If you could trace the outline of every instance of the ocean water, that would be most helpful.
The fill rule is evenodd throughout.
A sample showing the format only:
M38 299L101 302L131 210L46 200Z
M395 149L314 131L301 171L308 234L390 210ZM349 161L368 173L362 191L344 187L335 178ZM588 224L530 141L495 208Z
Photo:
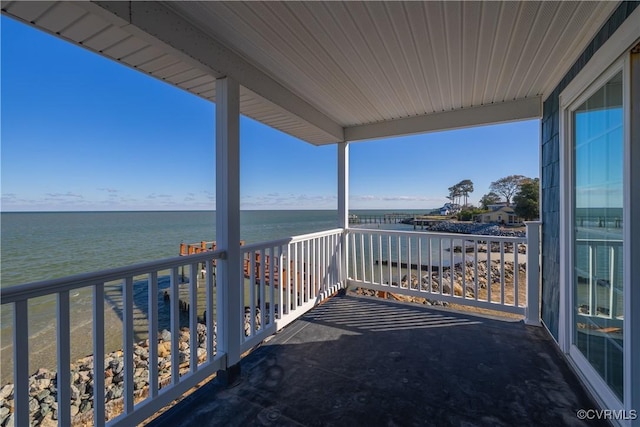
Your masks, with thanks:
M138 212L51 212L1 213L1 255L0 286L4 288L17 285L177 256L181 242L190 243L215 240L215 211L178 211ZM249 243L261 242L330 229L337 227L337 211L316 210L299 211L241 211L241 239ZM51 354L55 355L55 297L43 297L31 302L29 312L30 353L32 357L29 370L33 371L52 359ZM92 305L89 289L85 289L71 295L72 348L72 352L78 356L87 354L87 339L81 335L90 325ZM11 337L12 307L2 306L0 327L2 359L0 379L2 384L10 381L12 336ZM116 346L122 331L115 325L106 331L107 347L111 341ZM402 229L411 230L411 226L396 224L382 224L380 228ZM357 215L382 215L388 211L352 211ZM159 288L168 287L168 278L160 278ZM141 301L146 301L145 295L139 295ZM146 285L133 288L146 289ZM108 294L107 299L118 296Z
M178 211L138 212L57 212L1 213L1 255L0 286L4 287L155 260L179 255L180 242L191 243L215 240L215 211ZM248 243L262 242L292 236L335 228L337 224L337 211L319 210L289 211L272 210L268 211L241 211L241 238ZM389 211L351 211L357 215L377 215ZM383 228L405 229L410 230L410 226L395 224L383 224Z

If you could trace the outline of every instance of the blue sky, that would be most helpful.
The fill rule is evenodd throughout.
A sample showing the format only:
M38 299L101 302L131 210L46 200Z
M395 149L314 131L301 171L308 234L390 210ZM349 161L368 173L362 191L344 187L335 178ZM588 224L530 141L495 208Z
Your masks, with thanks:
M1 20L2 41L1 132L1 169L2 211L167 210L215 209L214 105L190 94L3 16ZM464 179L471 179L476 187L469 200L474 204L487 192L491 181L514 173L536 178L539 174L539 121L530 121L356 143L350 147L350 204L352 209L428 209L440 206L447 201L448 187ZM337 163L335 146L316 147L243 117L241 123L241 209L336 209Z

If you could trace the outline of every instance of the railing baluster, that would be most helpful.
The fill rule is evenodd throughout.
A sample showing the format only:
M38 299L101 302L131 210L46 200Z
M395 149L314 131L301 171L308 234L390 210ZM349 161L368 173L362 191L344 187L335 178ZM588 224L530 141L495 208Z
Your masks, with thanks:
M148 365L149 371L149 394L152 399L157 397L159 388L158 381L158 293L158 274L156 270L148 274L148 321L149 361Z
M462 295L462 299L466 299L467 288L466 285L466 258L467 240L461 239L461 265Z
M358 280L357 267L357 255L356 240L355 233L350 233L351 245L349 249L349 250L351 254L352 262L350 271L350 275L354 280Z
M325 293L322 281L322 274L323 268L322 264L321 237L315 239L313 246L314 278L316 298L324 298ZM349 238L349 236L346 237Z
M397 271L397 281L398 287L400 287L402 279L402 261L401 250L401 237L399 234L397 237L397 251L398 257L396 273Z
M378 256L379 274L378 284L382 284L384 283L383 276L383 262L384 258L382 248L382 235L378 233L378 250L379 258Z
M92 291L93 295L93 377L94 384L93 385L94 427L100 427L105 425L105 403L104 358L105 352L104 329L104 283L93 285Z
M214 347L213 343L214 339L214 323L213 325L214 313L213 291L214 283L214 269L213 260L207 259L205 262L206 277L205 275L205 299L206 297L205 306L205 312L206 314L204 319L206 327L206 341L207 361L209 362L213 361L214 353Z
M439 238L439 271L439 286L438 293L440 294L444 294L444 282L443 284L444 278L443 271L444 265L443 267L444 261L442 239L443 238Z
M597 250L595 246L589 245L588 254L588 268L589 272L588 276L589 290L589 315L594 316L596 313L595 306L594 283L593 278L596 271L594 263L597 258Z
M455 293L454 291L455 273L455 269L454 248L455 242L453 238L451 238L449 242L450 258L450 267L449 271L450 275L450 296L454 297Z
M615 266L615 248L612 246L610 246L609 251L610 251L609 268L609 305L608 303L609 311L607 317L611 319L615 319L614 310L614 297L615 277L614 273L616 269Z
M486 241L487 247L487 253L486 251L487 257L487 300L489 303L492 302L491 293L492 284L491 269L491 258L492 242L488 240Z
M16 426L24 426L29 425L29 353L28 330L28 300L19 300L14 303L13 324L13 339L14 345L13 349L14 363L14 418Z
M321 260L320 247L320 238L316 238L314 244L314 275L315 287L317 295L322 295L323 292L321 280L321 273L322 269L320 261Z
M406 237L407 249L407 289L411 289L412 281L412 266L411 268L412 262L411 243L411 238L412 237L408 236Z
M134 339L133 332L133 277L129 276L125 278L123 285L123 325L124 373L124 408L125 414L129 414L133 412L134 404L134 398L133 394L134 388L133 376L135 368L133 364L133 343Z
M275 247L271 247L269 250L270 259L269 266L269 272L270 294L269 303L269 323L271 324L275 322L275 288L274 265L276 258Z
M325 236L322 238L323 242L323 255L324 257L323 268L326 272L325 286L326 294L328 297L331 293L333 285L332 279L331 268L331 251L330 240L329 236Z
M309 250L310 254L310 261L309 268L310 272L311 290L311 298L316 299L320 291L318 282L317 277L318 266L317 259L317 238L312 240Z
M301 293L299 297L300 305L302 305L309 300L308 286L308 276L307 278L308 271L306 267L308 263L307 259L308 247L307 249L308 242L300 242L299 265L299 272L301 284L300 289Z
M519 260L519 244L514 242L514 274L513 281L514 287L513 285L514 291L514 306L517 307L519 306L519 273L520 269Z
M387 247L388 251L387 256L387 265L388 277L389 279L387 283L388 287L392 286L393 281L392 270L392 264L393 260L392 255L392 236L388 234L387 239Z
M428 245L428 292L432 294L432 274L433 270L432 243L432 239L429 237L427 241Z
M365 245L364 234L360 234L360 273L361 271L362 280L366 282L365 265Z
M198 313L197 294L199 273L199 269L197 263L192 263L190 266L189 300L189 309L188 313L189 315L190 337L190 372L193 373L197 371L198 367L198 358L197 351L199 346L198 335Z
M58 371L56 380L57 388L58 414L58 420L61 425L71 425L71 412L70 407L71 403L70 394L71 381L70 368L70 314L69 291L62 291L57 294L57 352L58 360L57 367Z
M310 253L310 248L313 243L313 239L304 245L304 256L303 269L305 277L305 302L309 301L312 296L312 292L311 288L312 286L311 282Z
M293 303L294 310L298 308L301 304L302 294L301 284L300 282L301 276L300 278L301 273L299 268L300 262L299 258L300 252L299 250L300 242L294 243L294 266L293 264L294 274Z
M474 290L475 298L476 302L479 299L478 290L479 277L478 274L478 239L474 240Z
M343 240L341 235L336 235L335 237L337 250L335 258L335 262L337 266L337 280L343 286L341 287L346 289L346 284L343 280L344 276L343 271L345 267L343 261L346 258L343 258L343 251L344 249L343 244Z
M337 285L340 280L338 263L339 265L339 259L337 256L339 250L339 246L337 236L333 235L329 237L331 244L329 249L330 253L329 261L332 274L332 286L334 290L338 290Z
M171 384L176 385L180 381L179 374L179 303L179 280L177 267L171 268L170 291L171 295L170 300L170 319L171 341Z
M249 266L248 264L249 272L249 300L247 304L249 311L249 323L250 327L249 332L249 337L253 336L256 332L255 315L255 305L256 307L255 294L256 278L255 274L256 266L256 252L250 250L247 254L249 258ZM245 309L247 308L243 307L243 317L245 314Z
M285 314L289 314L291 310L291 296L292 292L291 287L292 282L291 269L291 244L287 244L286 265L286 273L287 271L286 278L286 309Z
M418 250L417 259L417 290L422 293L422 238L418 238L417 241L417 252Z
M375 283L374 274L374 254L373 237L373 233L369 234L369 254L370 274L370 278L369 282L371 283Z
M323 267L326 273L325 282L325 286L327 297L330 293L332 284L331 279L330 265L329 265L331 257L330 250L329 239L328 235L323 237L324 257L324 262Z
M321 285L321 287L323 298L327 298L328 294L325 261L326 261L325 240L322 236L318 242L318 250L320 269L320 274L319 278Z
M341 249L340 239L338 235L332 235L331 238L332 243L331 250L331 255L330 262L332 266L333 281L333 285L336 290L339 289L338 285L341 281L340 267L341 261L340 253Z
M284 301L285 283L285 276L286 272L284 262L284 247L280 245L279 249L279 253L278 257L279 261L278 267L279 273L278 272L279 282L279 293L278 297L279 301L278 310L278 316L281 320L285 313L284 309L285 299Z
M505 297L505 278L506 274L505 270L506 266L505 263L504 242L500 241L500 267L501 276L500 280L501 280L500 303L504 305Z
M266 325L265 322L265 315L266 305L265 300L266 296L265 292L266 282L266 269L267 255L265 249L260 249L260 254L259 277L260 275L259 284L259 294L260 316L260 321L261 329L264 329Z

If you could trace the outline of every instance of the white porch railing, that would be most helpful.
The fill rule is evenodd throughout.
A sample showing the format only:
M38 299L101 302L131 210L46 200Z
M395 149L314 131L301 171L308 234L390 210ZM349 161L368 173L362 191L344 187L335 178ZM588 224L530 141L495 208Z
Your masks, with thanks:
M3 310L13 309L13 332L14 426L31 426L30 407L34 398L29 379L29 304L36 298L55 296L57 333L57 373L55 381L58 426L72 426L71 395L73 380L71 371L71 325L71 306L70 293L91 293L92 303L93 368L89 376L93 410L93 425L105 426L105 370L110 367L105 366L105 329L114 327L105 323L105 290L117 285L122 303L116 310L121 310L122 324L122 344L123 410L122 414L108 422L108 426L130 426L141 422L209 376L224 367L224 354L215 352L215 333L206 333L206 357L198 362L198 276L203 283L206 332L215 331L216 323L212 314L216 313L214 261L225 255L221 250L185 257L180 257L115 269L16 286L2 289L1 298ZM148 311L147 320L148 348L141 350L147 354L148 372L146 380L146 399L140 392L134 381L134 374L139 366L134 361L134 351L141 351L134 340L134 282L136 287L146 287L147 299L144 303ZM158 336L159 296L159 279L168 277L170 284L167 293L169 307L170 351L172 358L168 375L161 378L158 362L159 348ZM189 346L188 363L180 363L180 298L189 305ZM181 278L185 278L185 267L189 281L181 284Z
M366 229L349 229L349 286L470 306L524 315L526 323L539 324L539 223L529 223L527 229L527 237L504 237L480 235L467 235L444 233L390 231Z
M223 310L218 310L222 292L218 293L216 283L216 261L226 256L222 250L201 253L111 270L28 284L2 289L1 298L3 310L13 310L13 390L14 426L31 425L33 412L30 408L38 390L31 387L29 367L29 305L35 298L55 298L57 331L57 369L55 390L58 426L70 426L74 421L71 410L74 381L72 373L71 318L72 308L70 292L91 294L92 315L93 365L90 384L94 426L129 426L141 422L206 378L227 366L226 354L215 350L227 348L223 334L217 335L215 331L224 324ZM340 288L343 251L343 229L336 229L312 234L241 247L244 275L242 306L237 308L237 320L245 325L243 336L236 338L244 352L296 319ZM122 414L106 422L105 371L111 368L105 362L105 329L113 326L105 324L105 298L114 285L119 291L119 306L114 308L122 313L122 343L123 365ZM168 328L171 332L170 347L170 372L162 371L157 363L149 363L143 390L139 383L139 365L134 359L134 352L148 351L147 361L159 361L159 339L149 339L144 351L134 338L134 305L142 303L147 311L147 337L159 337L159 296L170 304ZM189 329L188 355L180 338L181 315L187 311ZM201 338L198 332L198 313L204 314L206 333L206 355L203 361ZM140 287L144 287L148 296L145 301L135 301L134 292L139 295ZM169 279L168 290L159 289L159 278Z
M318 303L334 293L342 287L341 261L343 254L343 229L336 229L271 242L255 244L241 247L243 258L245 280L243 298L243 308L246 320L242 339L241 350L246 351L299 317Z
M229 316L245 324L240 337L216 336L216 328L224 327L221 292L216 289L226 284L216 283L216 261L227 256L224 251L212 251L111 270L28 284L1 289L2 308L13 310L13 331L14 425L30 425L30 402L34 398L29 379L29 305L36 297L56 298L57 352L56 398L58 426L72 425L71 396L72 389L71 312L70 292L84 289L92 295L92 336L93 368L90 376L94 425L123 426L141 422L217 371L238 362L228 361L225 352L215 350L228 348L227 340L238 340L242 351L246 351L299 317L318 303L348 284L366 288L523 314L530 323L538 323L539 224L529 224L527 238L519 238L400 232L358 229L338 229L241 247L243 287L241 304ZM123 383L123 410L119 416L107 421L105 405L105 328L105 289L117 283L121 295ZM167 290L169 308L170 354L174 358L160 376L158 339L160 278L169 283ZM146 289L148 349L142 351L134 341L134 303L140 287ZM148 370L142 391L134 353L148 350ZM206 330L206 356L199 352L198 315L200 308L205 308L204 322ZM180 337L180 309L188 304L188 333L188 353ZM520 279L521 261L525 257L527 261L526 282ZM513 276L506 274L509 257L513 257ZM485 297L481 291L483 279L487 284ZM523 245L527 246L526 255L518 252ZM520 293L524 286L528 295L523 299ZM481 272L483 263L487 266L485 276ZM464 290L459 296L455 289Z
M591 323L601 327L614 325L610 322L606 323L599 321L606 319L616 321L622 326L623 314L623 291L622 287L623 279L622 275L623 271L622 265L623 259L623 242L619 240L595 239L576 239L576 262L583 274L577 272L577 287L576 304L579 316Z

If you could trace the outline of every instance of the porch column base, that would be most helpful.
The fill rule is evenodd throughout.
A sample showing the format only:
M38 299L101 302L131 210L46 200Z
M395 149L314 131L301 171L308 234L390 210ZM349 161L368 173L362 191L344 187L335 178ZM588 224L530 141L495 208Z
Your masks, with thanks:
M231 366L224 370L217 370L217 376L219 382L226 387L230 387L239 383L241 375L241 369L240 362L236 364Z

